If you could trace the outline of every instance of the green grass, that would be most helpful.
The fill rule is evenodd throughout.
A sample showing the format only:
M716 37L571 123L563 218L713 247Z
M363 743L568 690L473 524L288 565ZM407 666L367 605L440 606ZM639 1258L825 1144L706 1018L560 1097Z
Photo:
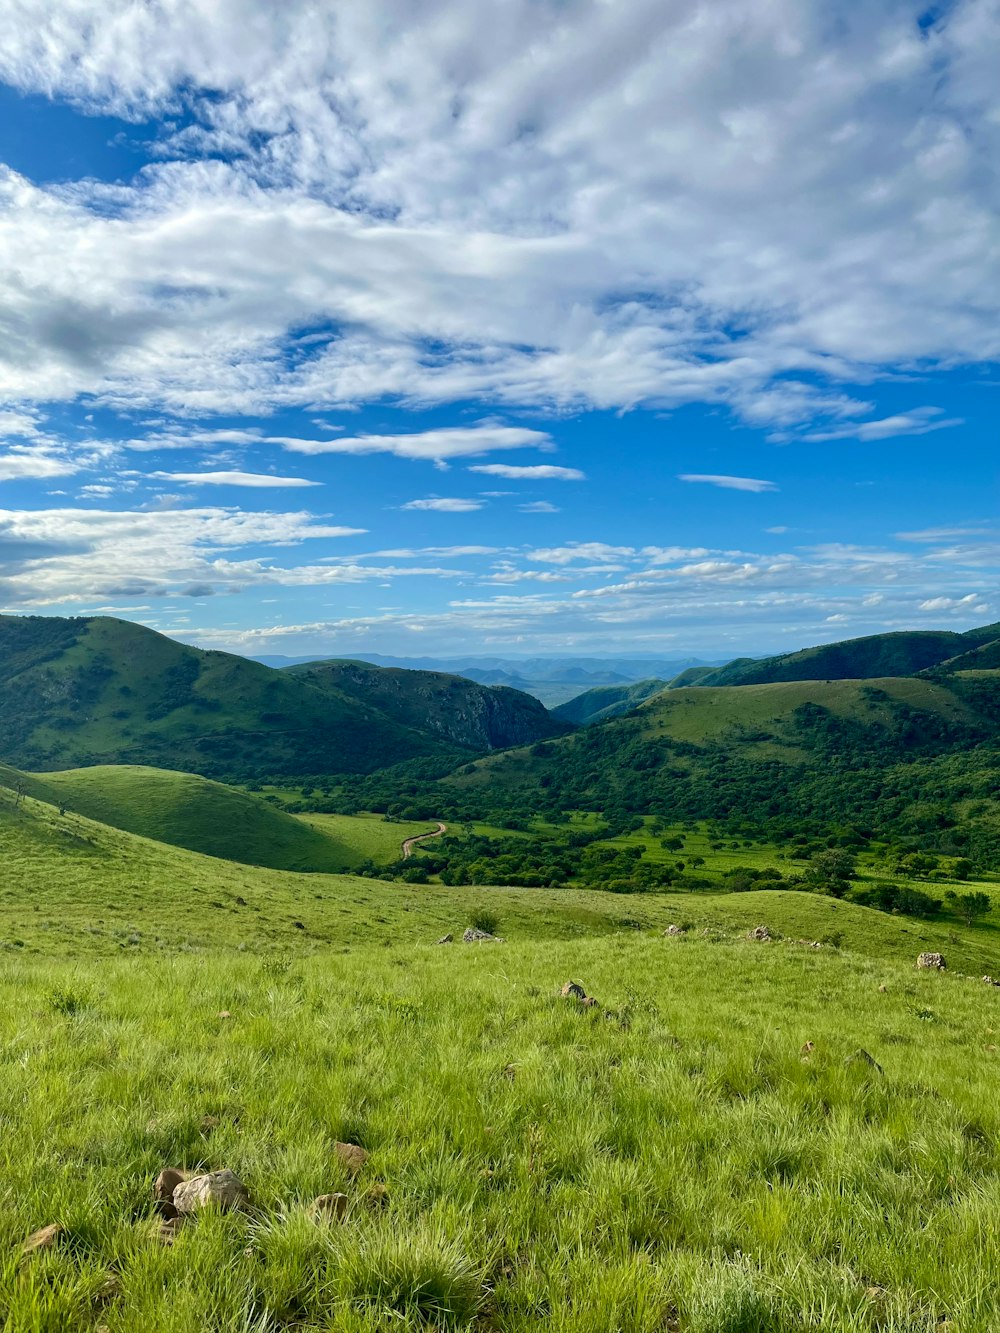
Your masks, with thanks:
M351 870L369 859L378 865L387 865L400 859L402 843L405 839L433 831L437 826L436 822L388 821L380 814L365 813L354 815L308 813L295 817L300 821L336 843L341 850L340 870Z
M195 775L139 766L102 766L37 775L24 775L25 790L96 821L153 839L228 860L280 869L336 872L351 864L353 851L329 832L302 822L258 797ZM21 775L0 767L0 777L8 787L15 785Z
M100 966L11 957L0 968L0 1115L3 1119L4 1207L0 1215L0 1301L6 1330L196 1333L461 1329L728 1333L794 1333L806 1329L907 1333L950 1326L962 1333L992 1333L1000 1322L997 1284L1000 1112L996 1096L1000 994L954 976L918 974L907 963L737 940L665 939L627 933L566 941L520 939L501 946L435 948L412 940L307 958L122 958ZM163 1165L235 1169L258 1205L251 1216L210 1217L190 1226L169 1250L152 1239L151 1181ZM305 1211L314 1195L340 1189L351 1199L343 1225L316 1226ZM18 1243L50 1221L65 1227L53 1251L18 1260ZM335 1140L359 1141L371 1154L361 1175L349 1179L332 1153ZM602 1003L591 1011L557 997L565 979L576 976ZM885 1072L850 1058L862 1046Z
M591 891L417 886L238 865L146 839L0 788L0 1107L3 1206L0 1210L0 1329L5 1333L364 1333L450 1329L481 1333L604 1333L835 1333L993 1333L999 1323L1000 1201L1000 994L978 978L1000 974L1000 929L908 921L821 896L783 891L615 896ZM236 1171L253 1193L254 1211L190 1223L170 1249L155 1240L151 1182L166 1165ZM440 934L459 933L482 907L496 913L504 944L435 946ZM351 1201L344 1223L317 1225L307 1213L312 1198L338 1189ZM359 1142L371 1156L353 1179L333 1153L335 1141ZM63 1228L53 1249L21 1257L20 1242L50 1222ZM946 954L945 974L916 971L915 954L929 948ZM589 1010L557 994L570 977L600 1001ZM407 828L364 818L370 846ZM746 932L762 922L783 938L757 944ZM738 848L742 864L768 849Z

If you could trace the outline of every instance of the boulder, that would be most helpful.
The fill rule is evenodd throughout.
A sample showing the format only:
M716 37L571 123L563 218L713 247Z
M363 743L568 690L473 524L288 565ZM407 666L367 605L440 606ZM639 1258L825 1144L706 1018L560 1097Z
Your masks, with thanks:
M232 1170L224 1169L193 1177L177 1185L174 1191L173 1204L179 1214L186 1215L208 1208L214 1208L221 1211L242 1210L249 1207L249 1192Z
M944 970L946 966L944 958L940 953L934 952L923 952L918 955L916 963L916 968Z
M500 938L489 933L469 926L463 933L463 942L470 943L474 942L478 943L485 942L501 942Z
M805 1059L812 1055L815 1049L815 1045L813 1041L809 1040L804 1043L800 1049L800 1057Z
M986 974L982 979L983 983L993 987L1000 987L1000 981L997 980Z
M318 1196L314 1201L311 1208L312 1215L316 1221L339 1221L343 1219L346 1213L348 1205L347 1195L337 1192Z
M771 941L772 936L767 926L762 924L747 933L747 938L754 941L763 942Z
M680 936L685 934L686 932L685 928L675 924L672 924L665 930L664 934L668 936Z
M366 1150L356 1144L338 1142L334 1143L334 1154L352 1177L358 1174L363 1167L369 1155Z
M578 1002L582 1007L594 1007L598 1003L594 997L588 996L581 984L573 981L567 981L561 989L560 994L562 998L571 998Z

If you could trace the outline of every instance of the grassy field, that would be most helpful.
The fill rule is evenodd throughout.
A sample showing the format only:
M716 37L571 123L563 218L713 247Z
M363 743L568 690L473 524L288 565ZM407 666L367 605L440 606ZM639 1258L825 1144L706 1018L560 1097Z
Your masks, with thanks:
M1000 1112L996 1097L1000 993L952 976L917 974L906 963L742 941L665 940L626 932L607 937L437 949L412 942L307 958L124 958L93 967L12 957L0 969L0 1114L3 1118L4 1207L0 1216L0 1301L6 1330L204 1333L445 1329L745 1333L827 1330L992 1333L1000 1322L997 1284ZM156 1240L150 1184L163 1165L235 1170L252 1192L254 1212L191 1222L170 1248ZM344 1223L316 1225L306 1208L314 1196L337 1189L350 1196ZM346 1173L332 1150L336 1140L360 1143L371 1155L356 1179ZM19 1242L50 1222L64 1228L52 1249L20 1258ZM601 1003L590 1011L557 995L567 977L579 978Z
M979 978L1000 973L1000 928L916 922L815 895L782 891L616 895L591 891L419 886L238 865L113 829L32 798L0 791L0 1108L3 1206L0 1210L0 1328L5 1333L369 1333L467 1329L471 1332L796 1333L808 1329L882 1333L993 1333L999 1324L1000 1201L1000 993ZM150 1186L162 1166L235 1170L251 1191L253 1210L189 1222L171 1247L159 1241ZM505 943L435 947L487 909ZM315 1196L338 1189L350 1198L343 1223L316 1223L308 1209ZM335 1142L357 1142L371 1154L356 1178L336 1158ZM62 1228L50 1248L22 1255L24 1238L51 1223ZM917 972L913 960L925 948L945 953L946 973ZM558 994L571 977L599 1000L591 1009ZM407 828L369 819L370 846ZM777 937L764 944L746 937L761 922ZM715 852L751 860L745 847Z
M344 815L309 813L295 817L303 824L314 829L342 848L339 869L351 870L368 859L379 865L387 865L400 859L402 843L405 839L434 831L437 822L387 821L379 814Z

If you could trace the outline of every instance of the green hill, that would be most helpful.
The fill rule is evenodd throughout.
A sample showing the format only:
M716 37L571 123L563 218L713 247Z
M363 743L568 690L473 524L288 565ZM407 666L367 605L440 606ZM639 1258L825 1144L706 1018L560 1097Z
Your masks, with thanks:
M22 774L0 765L0 779L7 788L20 785L28 794L95 821L162 842L231 861L286 870L337 872L353 858L350 848L254 795L196 775L138 766L101 766L37 775Z
M560 720L576 725L591 725L631 711L652 696L667 688L667 682L657 679L650 679L630 684L599 686L586 691L552 710L552 715Z
M1000 640L1000 626L992 625L963 633L940 631L909 631L893 632L817 646L764 659L740 658L688 682L702 686L746 685L806 680L849 680L909 676L936 666L993 640Z
M366 772L407 759L448 755L488 748L471 720L478 706L480 719L492 712L491 743L501 746L562 730L536 701L513 691L496 692L470 683L458 695L466 726L423 726L421 701L407 708L407 690L421 699L426 694L425 673L397 672L392 692L378 686L378 667L341 689L335 680L275 670L239 656L189 647L141 626L110 618L75 619L0 616L0 757L20 768L46 771L110 763L170 768L224 778ZM386 704L384 710L366 691Z
M348 696L375 708L398 724L439 739L443 743L481 752L526 743L564 733L568 727L532 696L506 686L486 686L460 676L430 671L382 667L351 660L330 660L286 667L282 673L336 696Z

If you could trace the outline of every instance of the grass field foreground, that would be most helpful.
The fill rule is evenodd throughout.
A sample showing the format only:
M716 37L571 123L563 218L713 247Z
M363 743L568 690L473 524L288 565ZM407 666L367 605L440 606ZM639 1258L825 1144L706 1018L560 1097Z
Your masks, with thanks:
M852 955L699 938L657 939L624 933L604 940L362 950L304 958L120 959L95 968L43 960L9 960L0 971L0 1115L3 1121L4 1206L0 1218L0 1298L6 1330L106 1329L108 1333L465 1328L513 1333L531 1329L791 1333L802 1328L986 1333L1000 1325L1000 1293L992 1279L1000 1254L1000 1109L996 1097L1000 993L973 982ZM251 1190L255 1211L190 1222L170 1248L156 1240L150 1184L164 1165L233 1169ZM316 1225L306 1206L330 1189L350 1196L344 1223ZM18 1246L32 1230L53 1222L64 1228L52 1249L21 1258ZM371 1155L355 1179L337 1162L335 1141L359 1142ZM589 1010L557 993L575 976L601 1003Z

